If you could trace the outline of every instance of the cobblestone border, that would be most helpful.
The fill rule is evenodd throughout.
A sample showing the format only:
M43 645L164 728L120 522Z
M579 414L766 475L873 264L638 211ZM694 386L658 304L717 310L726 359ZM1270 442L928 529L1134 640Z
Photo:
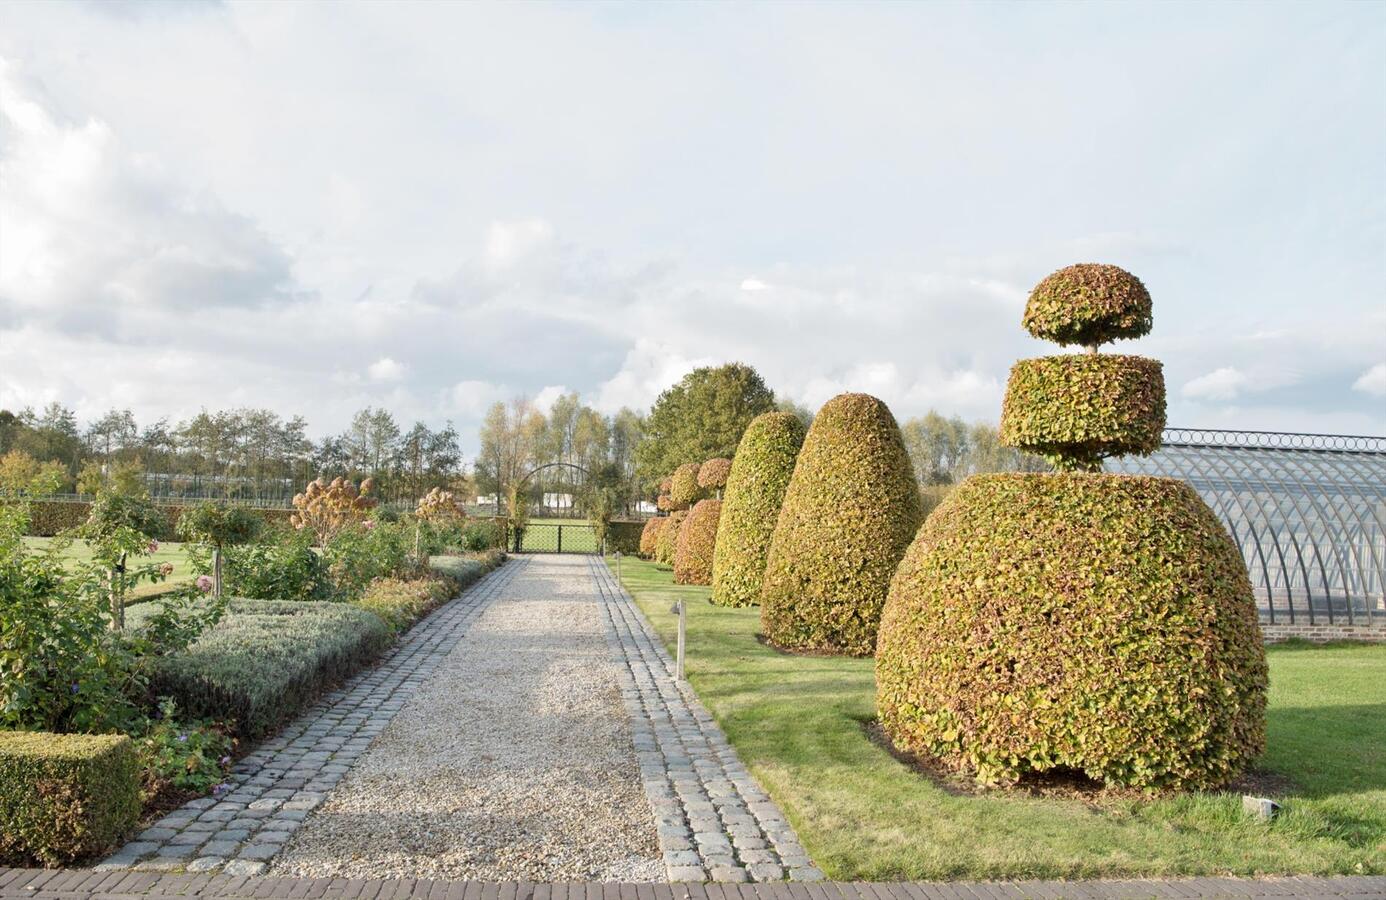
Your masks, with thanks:
M601 594L611 652L620 664L620 689L631 721L633 738L646 794L651 806L669 881L674 882L718 881L725 882L819 881L825 876L812 863L784 815L746 769L711 715L706 711L689 685L674 678L674 663L636 605L600 556L593 556L588 564Z
M260 875L294 833L429 676L508 583L525 567L527 560L515 557L474 583L411 629L388 656L323 697L275 736L260 745L237 764L228 782L233 788L219 798L197 798L165 816L96 866L95 871L218 872L240 876Z

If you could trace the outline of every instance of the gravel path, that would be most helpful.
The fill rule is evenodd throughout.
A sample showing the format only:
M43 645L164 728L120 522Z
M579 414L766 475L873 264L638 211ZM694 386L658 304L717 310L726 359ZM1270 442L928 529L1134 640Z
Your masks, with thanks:
M666 875L606 634L599 592L583 556L512 557L515 575L330 795L272 863L272 874L320 877L397 877L543 881L659 881Z

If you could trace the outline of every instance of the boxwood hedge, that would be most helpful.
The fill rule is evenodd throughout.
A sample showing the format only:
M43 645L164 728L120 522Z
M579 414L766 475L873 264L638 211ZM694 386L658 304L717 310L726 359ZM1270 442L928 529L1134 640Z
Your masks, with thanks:
M795 415L784 412L770 412L754 418L743 435L728 474L714 558L711 602L725 606L748 606L759 602L769 546L784 498L805 434L804 425Z
M697 463L688 463L678 467L672 476L670 494L673 510L686 510L705 496L705 492L698 486L698 475L701 465Z
M787 490L769 550L761 598L761 626L768 641L781 647L868 656L874 650L880 613L894 570L918 528L922 517L917 483L894 416L882 401L869 395L847 393L833 398L822 408L809 429Z
M88 501L74 501L38 499L29 501L30 518L27 533L34 536L54 536L63 531L82 525L90 515L91 505ZM166 521L159 533L151 536L163 541L176 541L180 539L177 528L183 510L192 508L192 501L187 505L157 504ZM253 511L270 524L288 524L290 513L288 509L257 508Z
M674 562L674 581L680 584L707 585L711 583L714 551L718 533L718 526L724 501L713 499L703 499L693 507L680 531Z
M676 510L666 517L667 522L659 534L656 549L655 562L672 566L676 553L680 530L688 514L687 510Z
M1137 277L1116 266L1103 264L1076 264L1059 270L1046 277L1031 292L1022 321L1024 327L1035 337L1065 345L1080 345L1093 347L1112 340L1139 337L1148 333L1152 326L1152 301L1147 289Z
M877 651L877 704L882 724L898 747L935 757L986 782L1009 783L1028 773L1073 769L1108 784L1154 789L1211 787L1226 783L1263 749L1267 668L1251 589L1240 553L1215 515L1189 486L1178 480L1116 475L1010 474L973 476L952 492L930 517L899 567L883 617Z
M1000 442L1041 455L1058 469L1096 471L1105 457L1134 453L1144 455L1158 449L1165 424L1165 388L1160 361L1138 356L1081 353L1020 360L1012 368L1005 395L1000 428Z
M137 824L140 812L140 766L131 739L120 735L78 735L35 732L0 732L0 865L20 866L36 863L48 866L62 865L106 851Z
M647 520L641 534L640 540L639 553L641 557L648 559L654 558L657 548L660 533L668 522L668 517L659 516Z

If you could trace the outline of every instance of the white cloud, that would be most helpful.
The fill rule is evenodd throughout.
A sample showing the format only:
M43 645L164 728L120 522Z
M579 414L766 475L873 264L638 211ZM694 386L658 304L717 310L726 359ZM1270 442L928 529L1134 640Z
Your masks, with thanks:
M554 404L558 399L569 392L568 388L564 385L546 385L538 391L533 400L535 407L546 415L551 411Z
M371 380L378 382L393 382L401 380L404 376L406 367L402 364L389 357L383 357L368 366L367 371Z
M1352 385L1353 389L1373 396L1386 397L1386 361L1373 366L1358 377Z
M451 411L470 419L480 419L489 407L504 396L504 390L498 386L482 380L466 380L453 385L448 394L448 406Z
M740 285L740 290L748 292L754 292L768 290L771 286L758 278L745 278Z
M1197 400L1230 401L1235 400L1246 388L1249 382L1247 376L1235 367L1222 367L1190 380L1183 385L1182 394L1186 397Z

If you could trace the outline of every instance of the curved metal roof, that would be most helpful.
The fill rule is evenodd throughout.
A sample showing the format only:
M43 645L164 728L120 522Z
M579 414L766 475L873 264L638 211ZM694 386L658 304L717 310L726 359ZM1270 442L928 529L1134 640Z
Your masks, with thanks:
M1369 624L1386 622L1386 437L1179 429L1167 429L1162 448L1147 457L1125 457L1106 461L1107 471L1182 478L1191 484L1224 521L1243 552L1263 617L1268 622Z

